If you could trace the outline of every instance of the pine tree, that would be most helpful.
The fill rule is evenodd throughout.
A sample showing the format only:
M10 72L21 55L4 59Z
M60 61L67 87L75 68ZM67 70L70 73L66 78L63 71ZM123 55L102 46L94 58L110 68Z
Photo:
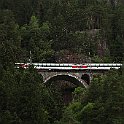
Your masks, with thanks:
M27 53L29 53L29 51L32 51L32 56L33 56L32 58L34 62L41 62L46 61L46 62L50 60L48 59L51 59L54 53L54 52L51 47L52 43L50 40L51 39L48 39L50 31L49 30L49 24L47 22L45 23L40 27L38 20L35 16L32 16L30 21L29 25L22 26L21 31L22 41L21 45L22 44L23 49L26 49ZM28 54L27 55L28 58Z
M0 14L0 64L1 64L3 68L7 68L7 66L13 65L18 59L18 62L21 58L20 53L21 52L20 47L20 40L19 27L15 22L14 19L12 12L8 10L4 11L1 11Z

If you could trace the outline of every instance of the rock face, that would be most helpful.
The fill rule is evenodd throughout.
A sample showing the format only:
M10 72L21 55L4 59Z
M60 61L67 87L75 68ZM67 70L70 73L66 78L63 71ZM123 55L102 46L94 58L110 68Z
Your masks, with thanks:
M104 41L99 41L97 45L97 53L99 57L102 57L106 54L107 46L105 39Z
M82 55L77 54L72 52L68 50L63 50L65 51L60 51L60 52L56 54L56 62L59 63L83 63L90 62L90 61L89 57L86 56L82 54Z
M55 61L58 63L87 63L91 62L91 56L97 55L98 57L102 59L106 55L107 51L109 55L109 50L107 44L107 40L105 36L101 36L102 31L100 30L102 29L90 29L92 30L80 31L75 32L75 34L79 34L83 36L85 33L86 37L85 41L81 41L84 42L82 46L80 47L84 50L83 51L81 51L86 53L80 53L82 52L76 53L73 51L66 49L59 51L55 54ZM89 48L89 53L88 51Z

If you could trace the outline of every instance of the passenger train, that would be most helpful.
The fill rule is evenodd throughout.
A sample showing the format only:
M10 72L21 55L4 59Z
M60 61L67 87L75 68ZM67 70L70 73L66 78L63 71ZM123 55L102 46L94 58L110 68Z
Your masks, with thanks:
M62 70L90 70L88 69L95 70L110 70L111 68L118 69L123 65L119 63L86 63L82 64L66 63L15 63L15 68L23 68L25 69L29 67L29 65L33 65L34 67L34 68L38 69L53 70L57 70L55 69Z

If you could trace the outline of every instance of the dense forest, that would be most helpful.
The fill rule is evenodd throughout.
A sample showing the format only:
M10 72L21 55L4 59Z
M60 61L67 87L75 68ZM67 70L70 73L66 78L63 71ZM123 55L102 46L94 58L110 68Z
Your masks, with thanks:
M43 83L43 78L32 66L25 70L21 69L16 69L13 65L17 62L29 62L29 58L31 57L33 62L40 62L71 63L85 63L90 62L97 63L101 62L106 63L123 63L124 59L124 0L0 0L0 124L124 124L124 66L118 70L111 70L104 75L97 75L92 81L87 89L83 87L77 87L72 93L72 101L68 104L63 104L63 96L60 88L53 84L53 86L48 86Z

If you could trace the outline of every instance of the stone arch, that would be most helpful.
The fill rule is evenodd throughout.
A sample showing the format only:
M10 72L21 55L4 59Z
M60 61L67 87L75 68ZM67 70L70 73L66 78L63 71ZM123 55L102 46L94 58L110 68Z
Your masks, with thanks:
M77 85L82 87L83 86L87 88L88 86L88 85L85 81L78 77L74 75L68 74L58 74L54 75L44 80L44 83L48 83L55 80L63 80L71 82Z

